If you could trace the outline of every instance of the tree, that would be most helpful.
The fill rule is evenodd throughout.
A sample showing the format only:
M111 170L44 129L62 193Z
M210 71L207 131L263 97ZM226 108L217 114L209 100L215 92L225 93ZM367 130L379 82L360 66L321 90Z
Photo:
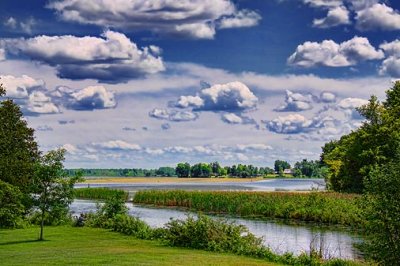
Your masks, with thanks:
M40 155L37 144L34 138L34 130L28 127L27 123L24 119L21 111L18 105L14 103L11 99L5 99L0 104L0 179L19 188L24 195L28 195L32 178L34 167ZM5 90L0 84L0 96L5 96Z
M309 161L306 159L301 160L303 161L297 162L295 164L293 170L293 176L295 177L299 177L320 178L325 178L326 173L327 171L327 167L323 165L320 161L315 161L311 160Z
M178 177L189 177L190 175L190 170L191 168L189 163L178 163L178 164L175 170Z
M400 146L400 82L395 82L392 88L386 92L386 101L380 103L375 96L372 96L367 104L356 109L365 119L361 127L347 135L343 136L337 141L333 141L324 145L321 157L322 162L329 167L329 173L327 177L327 181L328 187L336 191L361 193L364 188L365 179L369 179L369 173L377 166L384 165L391 162L396 155L396 151Z
M200 163L193 165L191 168L191 177L210 177L211 175L212 170L210 165L206 163Z
M374 259L381 265L397 265L400 261L400 164L399 155L394 161L380 167L377 167L371 171L368 179L365 179L365 193L361 202L364 212L364 220L366 221L367 237L365 242L367 255Z
M79 176L72 177L68 177L63 165L65 150L60 148L59 150L51 151L40 157L40 161L36 163L35 167L33 185L33 192L35 193L34 202L40 212L41 217L40 222L40 235L39 240L43 240L43 231L45 218L47 214L52 215L52 214L67 213L69 204L71 204L73 197L73 188L75 183L79 180Z
M24 211L24 207L22 203L23 196L18 188L0 180L0 228L4 227L7 228L13 228L18 226L22 223Z
M278 172L283 172L283 170L288 169L290 169L291 166L290 165L288 162L280 160L276 160L274 164L274 168L275 172L280 173Z

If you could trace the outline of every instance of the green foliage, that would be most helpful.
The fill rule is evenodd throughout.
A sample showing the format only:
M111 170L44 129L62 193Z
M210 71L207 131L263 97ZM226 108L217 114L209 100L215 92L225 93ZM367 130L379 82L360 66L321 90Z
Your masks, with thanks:
M186 247L205 250L223 252L232 252L238 254L245 254L262 248L262 240L256 237L248 231L246 227L221 220L216 220L200 214L197 219L189 215L186 220L172 220L166 224L166 232L164 238L170 246Z
M322 165L320 161L315 161L311 160L309 161L306 159L301 160L303 161L297 162L295 164L293 170L293 176L296 177L300 178L304 177L313 178L324 178L326 177L329 170L326 166Z
M75 198L81 199L102 200L106 200L110 198L118 197L126 201L128 198L129 193L127 191L114 189L106 188L80 188L78 189L74 189L74 192Z
M32 179L32 174L35 164L38 160L39 156L38 146L34 138L34 130L28 127L27 123L23 118L22 113L18 105L8 98L0 102L0 180L18 187L24 195L28 195ZM2 97L5 93L4 88L0 86L0 94ZM29 208L27 199L25 199L24 203L28 209Z
M363 193L365 179L376 166L381 166L391 162L395 158L395 154L400 145L400 82L395 82L392 88L386 92L386 101L380 103L375 96L372 96L369 103L357 109L360 114L366 119L361 127L347 135L343 136L340 140L327 143L323 148L323 152L321 156L322 162L328 166L330 170L327 179L329 187L335 191Z
M53 223L52 219L55 219L67 213L69 204L73 201L73 185L79 180L79 176L73 177L67 177L63 165L65 150L59 149L60 150L51 151L42 156L39 162L35 164L34 178L32 188L33 193L34 191L34 205L38 208L41 217L40 219L41 231L39 239L43 241L43 227L46 221L46 215L51 218L48 222Z
M169 177L176 176L175 168L171 167L159 167L155 172L156 175L158 176Z
M22 203L23 199L23 195L18 188L0 180L0 228L14 228L19 227L23 225L23 221L24 207Z
M190 175L190 170L191 168L189 163L178 163L178 164L175 170L178 177L189 177Z
M175 206L188 208L195 211L201 211L209 213L226 213L236 215L243 217L267 217L272 218L295 219L299 220L333 224L338 224L354 226L361 226L363 222L360 217L360 210L356 202L359 197L355 195L347 194L318 192L308 193L253 192L234 192L212 191L140 191L134 194L134 203L151 204L161 206Z
M210 177L212 172L212 168L210 164L204 163L200 163L193 165L191 168L191 177Z
M280 172L286 169L290 169L291 167L289 163L285 161L280 160L276 160L274 163L274 168L275 172L279 173Z
M364 211L364 219L366 220L367 238L365 242L366 254L382 265L397 265L400 261L400 161L397 157L395 161L380 167L378 167L371 171L369 178L365 182L365 194L361 203Z

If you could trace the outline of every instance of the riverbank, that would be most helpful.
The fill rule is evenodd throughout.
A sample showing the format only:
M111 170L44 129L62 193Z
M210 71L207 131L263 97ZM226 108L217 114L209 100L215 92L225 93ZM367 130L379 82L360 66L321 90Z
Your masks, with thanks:
M174 190L170 191L150 190L145 191L139 191L134 195L133 202L137 204L143 204L170 207L182 207L192 211L201 211L207 213L228 214L242 217L259 218L272 218L289 219L310 222L344 225L356 227L360 227L363 223L360 217L360 211L356 203L358 195L323 192L302 193L294 192L239 192L217 191L188 191Z
M66 226L61 226L57 227L45 227L45 241L35 241L38 236L39 228L34 228L11 230L0 230L0 249L1 265L201 265L260 265L273 266L278 264L270 263L263 260L229 254L209 252L183 248L167 247L156 241L140 240L103 229L91 228L85 227L81 228Z

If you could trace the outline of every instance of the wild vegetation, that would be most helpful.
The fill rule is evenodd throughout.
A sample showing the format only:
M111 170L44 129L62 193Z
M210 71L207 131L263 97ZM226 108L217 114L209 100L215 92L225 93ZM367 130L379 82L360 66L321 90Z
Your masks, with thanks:
M171 246L199 249L218 252L225 252L252 257L259 258L272 262L281 263L287 265L358 265L354 262L341 260L332 260L326 261L315 252L308 254L303 253L299 257L289 253L282 255L274 254L270 249L262 245L262 239L256 237L243 226L221 220L212 219L206 216L200 215L197 218L189 216L184 220L172 220L166 224L164 228L152 229L145 223L139 219L127 215L124 201L119 198L107 199L103 206L99 207L98 212L87 215L86 225L96 227L105 228L141 239L147 239L160 240L165 244Z
M76 198L81 199L100 200L104 200L115 197L120 198L124 200L128 200L128 192L123 190L112 189L108 188L80 188L74 190L74 194Z
M334 193L323 193L319 192L311 193L251 192L193 191L140 191L135 194L133 201L136 203L163 206L185 207L191 210L209 213L222 213L236 215L243 217L274 218L293 219L304 221L309 221L321 223L338 224L354 226L359 226L362 222L360 215L360 210L356 202L359 197L357 195Z

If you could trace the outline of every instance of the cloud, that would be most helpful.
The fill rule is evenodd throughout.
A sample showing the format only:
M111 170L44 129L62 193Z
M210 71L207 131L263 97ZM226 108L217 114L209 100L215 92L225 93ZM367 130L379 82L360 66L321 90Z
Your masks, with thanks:
M216 84L208 88L201 90L199 97L203 98L204 104L196 109L198 110L221 111L237 111L253 109L257 106L258 99L253 93L246 85L241 82L236 81L223 84Z
M115 150L134 151L141 150L141 148L138 144L130 143L126 142L122 140L112 140L110 141L98 143L93 143L94 146L99 148L106 149Z
M337 107L345 111L345 114L352 119L363 119L362 115L361 117L360 115L356 109L357 108L363 105L368 104L368 100L363 99L359 98L344 98L346 99L342 99L337 105Z
M393 41L388 43L386 42L380 45L380 48L384 50L386 56L387 56L380 67L379 72L382 75L386 75L386 74L396 78L400 77L400 40L397 39Z
M313 25L314 27L323 28L329 28L341 25L346 25L351 24L350 17L350 13L345 6L339 6L329 10L326 17L319 19L314 19L313 21Z
M11 28L11 29L15 29L17 26L17 22L15 18L13 17L9 17L4 23L4 25Z
M28 98L30 92L36 89L40 89L44 87L45 85L44 81L42 80L38 80L26 75L23 75L20 77L9 75L1 76L0 74L0 83L2 83L7 92L7 96L13 98Z
M273 148L269 145L257 143L255 144L236 144L237 150L244 152L242 151L263 151L272 150Z
M116 28L132 31L149 31L161 35L179 35L190 38L210 39L214 38L217 28L227 28L248 27L256 25L261 18L256 12L249 10L238 10L232 1L222 0L184 0L180 1L160 0L147 1L143 0L120 0L116 2L112 0L95 1L88 5L86 0L61 0L59 1L51 1L46 7L55 10L59 17L66 21Z
M313 108L311 104L312 98L312 94L304 95L300 93L294 93L290 90L286 90L286 96L285 103L277 108L276 107L275 111L284 112L295 112L309 110Z
M243 119L239 116L233 113L224 113L226 114L222 114L221 119L225 122L229 124L241 124L243 123Z
M355 36L354 38L339 44L331 40L325 40L320 43L316 42L310 42L308 41L297 47L295 52L288 59L288 64L293 66L304 67L322 66L335 67L343 67L355 65L361 61L382 59L385 56L381 50L376 50L369 42L367 38Z
M323 102L326 103L331 103L336 101L336 95L330 92L321 92L319 99Z
M291 115L284 116L280 116L277 118L270 121L266 121L266 127L271 131L276 133L287 134L296 134L298 133L310 131L311 129L315 128L315 121L311 120L310 120L299 114L289 114Z
M243 9L245 10L241 10L229 17L223 17L219 23L219 28L223 29L226 28L234 28L249 27L256 26L259 22L261 20L261 16L256 12L251 10Z
M340 6L343 4L343 0L303 0L304 3L310 5L311 7L324 8L331 8Z
M53 97L66 107L66 108L76 110L88 110L101 109L114 108L117 104L113 92L108 91L105 87L101 86L90 86L83 89L76 89L76 90L66 87L59 87L52 93Z
M68 152L66 153L72 154L73 154L73 155L78 153L79 149L74 145L68 143L63 145L60 147L64 149Z
M31 113L38 114L50 114L59 113L60 111L57 106L53 103L50 97L46 96L43 92L39 91L33 91L29 96L28 104L22 109L25 109L25 107L27 111Z
M49 36L43 35L27 39L2 39L7 51L11 53L23 55L32 59L55 67L57 71L57 75L62 78L73 79L94 79L104 82L113 83L126 81L165 70L163 59L154 53L155 49L148 47L140 48L128 38L124 34L108 30L103 33L101 38L88 36L82 37L78 37L69 35L59 36Z
M176 103L175 106L181 108L186 108L190 107L199 108L204 105L204 101L201 97L197 96L180 96L180 97Z
M183 122L196 120L198 117L198 115L194 113L189 111L184 111L170 110L164 109L156 108L149 112L149 116L155 118L163 120L167 120L175 122Z
M32 32L33 26L37 24L36 20L32 17L30 17L24 21L22 21L22 20L18 22L14 17L9 17L9 18L5 20L4 24L5 26L10 28L10 29L14 30L18 28L22 31L26 33L31 34Z
M355 18L356 20L356 28L361 31L376 30L400 30L400 15L399 11L392 8L383 3L377 3L364 9L358 10Z

